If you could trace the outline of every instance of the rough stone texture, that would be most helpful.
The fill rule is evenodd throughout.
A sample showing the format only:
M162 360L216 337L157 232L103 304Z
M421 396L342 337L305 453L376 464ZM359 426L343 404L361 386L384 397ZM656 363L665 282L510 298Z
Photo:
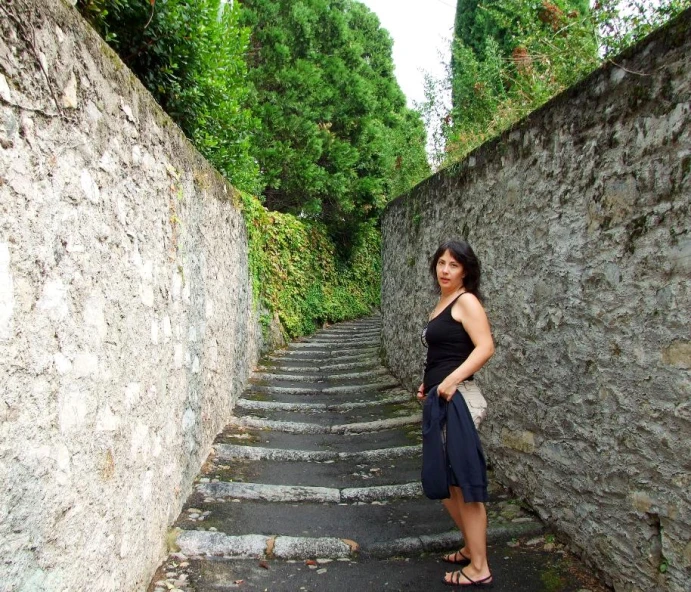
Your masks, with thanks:
M201 530L181 531L177 532L176 544L184 554L192 557L201 556L242 557L260 558L264 556L270 537L259 535L231 536L218 532L209 532Z
M567 534L591 561L608 574L616 590L688 590L691 574L689 554L691 535L691 393L690 368L691 180L691 11L563 94L496 140L484 145L459 164L437 174L391 204L383 215L383 357L394 373L413 389L420 382L424 352L418 335L434 302L427 259L445 237L467 237L483 263L487 307L497 343L497 355L479 375L491 409L482 433L498 474L548 521Z
M318 538L281 536L276 538L273 554L274 558L289 559L311 557L331 558L348 557L352 555L356 549L345 540L326 537Z
M0 506L0 591L142 590L165 554L166 527L175 519L216 434L226 422L256 358L260 335L253 315L247 265L246 231L231 189L200 156L111 50L86 26L74 9L58 1L19 0L3 4L0 20Z

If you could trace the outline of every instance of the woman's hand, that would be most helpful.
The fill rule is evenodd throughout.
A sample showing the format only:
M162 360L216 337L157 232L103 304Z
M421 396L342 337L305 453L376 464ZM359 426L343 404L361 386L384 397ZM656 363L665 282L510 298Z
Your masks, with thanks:
M424 393L424 384L420 384L416 394L418 402L424 402L426 398L425 394Z
M456 394L458 385L451 376L447 376L437 388L437 394L449 403L450 399Z

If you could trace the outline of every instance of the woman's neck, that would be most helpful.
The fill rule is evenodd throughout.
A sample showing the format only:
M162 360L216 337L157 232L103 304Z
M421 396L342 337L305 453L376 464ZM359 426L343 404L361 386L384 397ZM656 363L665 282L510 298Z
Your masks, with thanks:
M440 300L444 300L453 296L458 295L465 291L463 284L453 289L449 289L445 290L442 287L441 291Z

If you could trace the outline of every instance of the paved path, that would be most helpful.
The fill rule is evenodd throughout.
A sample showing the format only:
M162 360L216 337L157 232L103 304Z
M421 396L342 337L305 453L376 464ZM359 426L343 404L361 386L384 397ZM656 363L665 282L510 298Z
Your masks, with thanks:
M440 584L446 565L439 561L439 552L458 548L460 537L440 503L424 499L419 483L420 465L419 407L378 362L380 319L376 316L331 326L265 359L236 408L236 416L220 435L171 534L173 552L151 582L150 592L177 590L200 592L235 590L304 591L375 590L432 590L451 589ZM571 564L543 532L543 526L494 482L488 507L491 564L497 580L495 590L538 592L578 591L586 588Z

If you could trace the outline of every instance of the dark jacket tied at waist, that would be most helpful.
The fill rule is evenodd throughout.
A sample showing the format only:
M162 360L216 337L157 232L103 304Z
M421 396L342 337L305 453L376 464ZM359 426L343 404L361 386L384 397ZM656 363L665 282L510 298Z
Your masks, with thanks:
M425 495L431 499L449 499L449 485L461 488L465 502L484 502L488 501L486 463L479 437L470 413L463 397L460 392L453 396L449 403L437 395L436 385L429 392L423 407L422 434L423 438L422 485Z

